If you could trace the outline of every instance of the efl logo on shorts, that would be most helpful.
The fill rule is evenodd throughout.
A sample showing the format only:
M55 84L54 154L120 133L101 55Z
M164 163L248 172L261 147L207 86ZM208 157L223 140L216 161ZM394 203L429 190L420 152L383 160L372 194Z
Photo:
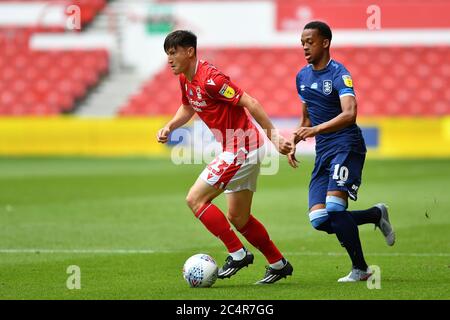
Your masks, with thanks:
M229 99L233 98L235 95L235 90L233 88L226 84L224 84L219 92L220 94Z

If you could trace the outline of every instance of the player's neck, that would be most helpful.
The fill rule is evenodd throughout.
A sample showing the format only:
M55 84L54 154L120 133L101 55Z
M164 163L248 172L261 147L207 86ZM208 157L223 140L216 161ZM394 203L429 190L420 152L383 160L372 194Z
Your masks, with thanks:
M191 82L197 71L198 65L198 60L196 59L191 61L187 70L184 74L187 80L188 80Z
M330 56L329 52L326 52L322 57L317 63L313 63L312 65L314 70L321 70L326 68L330 61Z

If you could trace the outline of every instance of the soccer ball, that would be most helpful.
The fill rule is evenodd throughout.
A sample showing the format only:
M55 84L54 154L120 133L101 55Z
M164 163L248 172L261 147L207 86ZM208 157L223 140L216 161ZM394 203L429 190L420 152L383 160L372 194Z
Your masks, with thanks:
M218 274L218 267L215 261L212 257L207 254L195 254L186 260L183 267L183 276L190 286L191 287L208 287L212 286L215 282L217 278Z

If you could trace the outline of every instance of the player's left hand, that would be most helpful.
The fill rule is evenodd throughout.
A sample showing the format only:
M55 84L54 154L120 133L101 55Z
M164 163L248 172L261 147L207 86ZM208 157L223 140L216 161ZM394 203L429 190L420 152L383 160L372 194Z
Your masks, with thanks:
M318 134L318 130L317 127L299 127L294 133L298 140L304 140L307 138L313 137L317 135Z

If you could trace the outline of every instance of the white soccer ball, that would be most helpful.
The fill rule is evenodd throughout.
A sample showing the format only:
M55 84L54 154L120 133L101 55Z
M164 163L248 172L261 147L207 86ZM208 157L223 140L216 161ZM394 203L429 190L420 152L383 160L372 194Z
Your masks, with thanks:
M215 282L217 278L218 274L218 267L215 261L212 257L207 254L196 254L187 259L183 267L183 276L190 286L191 287L208 287L212 286Z

